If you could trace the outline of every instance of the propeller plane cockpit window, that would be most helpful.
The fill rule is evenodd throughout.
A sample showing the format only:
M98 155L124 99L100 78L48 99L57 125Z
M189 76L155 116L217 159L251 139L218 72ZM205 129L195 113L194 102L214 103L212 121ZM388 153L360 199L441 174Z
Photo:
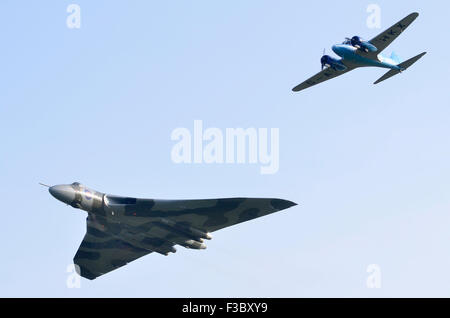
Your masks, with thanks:
M346 39L344 42L341 43L344 45L351 45L351 40L347 38Z

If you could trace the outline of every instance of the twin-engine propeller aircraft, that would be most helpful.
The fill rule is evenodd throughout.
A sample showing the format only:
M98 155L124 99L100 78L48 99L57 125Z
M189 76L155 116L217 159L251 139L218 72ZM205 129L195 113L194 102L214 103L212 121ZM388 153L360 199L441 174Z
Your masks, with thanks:
M279 199L232 198L226 199L182 200L170 200L140 199L128 197L115 196L98 192L76 182L69 185L58 185L49 187L50 194L57 199L71 206L88 212L86 234L74 258L77 270L80 275L88 279L94 279L147 254L154 252L165 255L176 252L174 245L179 245L192 249L205 249L204 239L211 239L210 233L233 225L273 213L297 205L292 202Z
M337 59L325 54L321 59L322 71L294 88L293 91L297 92L318 84L343 74L360 67L377 67L391 69L373 84L377 84L407 69L427 53L425 52L420 54L402 63L394 53L388 58L380 54L385 49L420 15L417 13L413 13L408 16L385 31L369 41L365 41L360 36L355 36L351 39L347 38L342 44L333 46L332 49L342 59Z

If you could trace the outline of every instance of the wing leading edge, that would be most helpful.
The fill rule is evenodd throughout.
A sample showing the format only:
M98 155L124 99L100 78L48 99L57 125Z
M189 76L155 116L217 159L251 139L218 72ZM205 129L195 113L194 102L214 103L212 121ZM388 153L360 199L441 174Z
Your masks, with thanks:
M332 68L327 68L315 75L310 78L292 89L294 92L298 92L321 83L339 76L344 74L354 69L354 68L347 67L347 69L342 71L339 71Z
M156 200L153 208L149 212L149 216L156 217L164 217L173 221L183 226L194 228L204 232L212 232L237 224L267 215L296 205L296 203L290 201L278 199L242 198L231 198L227 199L186 200L168 200L166 201Z

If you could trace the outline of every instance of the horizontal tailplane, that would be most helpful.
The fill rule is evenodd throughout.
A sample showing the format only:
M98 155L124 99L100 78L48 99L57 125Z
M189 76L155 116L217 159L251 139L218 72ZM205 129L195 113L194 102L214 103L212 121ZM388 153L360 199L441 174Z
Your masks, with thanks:
M398 65L402 70L402 71L408 69L411 66L426 54L428 52L424 52ZM377 84L394 76L400 73L401 71L399 70L390 70L384 75L375 82L374 84Z

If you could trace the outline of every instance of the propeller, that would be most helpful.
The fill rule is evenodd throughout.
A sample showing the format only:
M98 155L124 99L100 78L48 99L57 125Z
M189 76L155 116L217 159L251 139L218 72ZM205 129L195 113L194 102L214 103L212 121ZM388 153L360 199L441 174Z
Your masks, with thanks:
M322 66L321 67L322 72L324 68L325 67L324 58L326 51L326 49L324 48L322 56L321 63Z

